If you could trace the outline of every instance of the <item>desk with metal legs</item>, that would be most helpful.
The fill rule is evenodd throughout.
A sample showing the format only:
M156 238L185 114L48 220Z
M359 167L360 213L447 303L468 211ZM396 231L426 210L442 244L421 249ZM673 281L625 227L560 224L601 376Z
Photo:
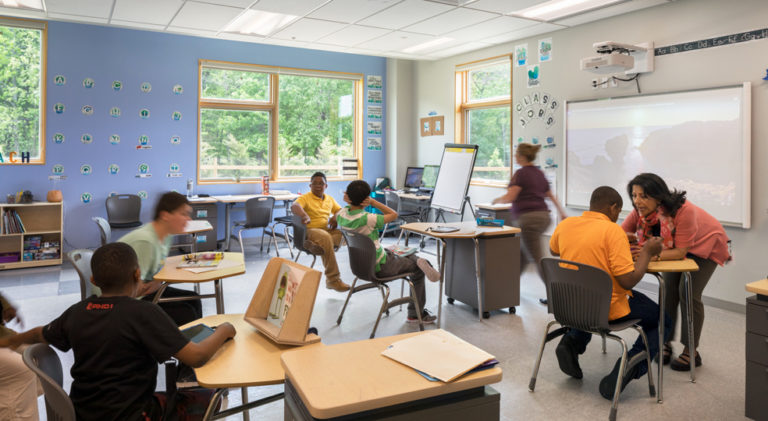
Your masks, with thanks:
M229 251L230 247L231 229L231 209L238 203L244 203L249 199L257 197L274 197L275 201L282 201L287 211L291 203L300 196L297 194L289 193L291 194L269 195L229 195L211 196L215 199L225 205L225 241L224 250Z

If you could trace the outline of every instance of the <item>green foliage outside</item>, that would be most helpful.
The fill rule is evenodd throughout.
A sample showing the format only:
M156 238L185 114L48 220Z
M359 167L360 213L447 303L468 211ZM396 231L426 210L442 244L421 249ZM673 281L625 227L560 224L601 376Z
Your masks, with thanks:
M510 108L507 104L499 107L478 109L471 109L468 113L467 118L469 143L479 145L478 153L473 178L477 180L502 181L508 180L510 176ZM470 71L469 76L468 94L470 102L482 100L486 101L495 99L508 98L510 94L510 67L507 62Z
M39 159L41 154L40 122L41 116L40 104L41 90L41 31L39 30L0 26L0 153L7 159L9 152L30 152L32 160Z
M200 176L204 179L243 179L252 178L268 175L269 149L269 111L249 111L210 109L201 109Z
M475 70L469 71L468 98L470 102L481 100L488 100L498 98L510 97L510 65L506 63L496 65L485 67Z
M265 73L250 72L234 70L229 70L210 68L203 68L202 75L202 97L207 98L261 101L269 101L269 74Z

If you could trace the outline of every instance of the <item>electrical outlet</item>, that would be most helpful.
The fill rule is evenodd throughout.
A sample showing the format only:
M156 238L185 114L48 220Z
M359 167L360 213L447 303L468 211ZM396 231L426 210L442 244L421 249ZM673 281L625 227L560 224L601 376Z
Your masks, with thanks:
M591 80L591 85L593 90L596 89L597 89L598 82L598 78L597 80L596 78Z
M616 78L614 77L610 77L610 81L609 84L611 88L617 88L618 86L618 82Z
M607 88L608 86L608 77L602 77L600 81L600 82L602 88Z

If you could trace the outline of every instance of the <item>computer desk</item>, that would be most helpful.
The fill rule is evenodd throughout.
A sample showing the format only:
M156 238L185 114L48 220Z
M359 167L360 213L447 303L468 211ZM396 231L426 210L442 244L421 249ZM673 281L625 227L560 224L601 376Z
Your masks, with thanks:
M508 226L500 227L489 227L477 226L474 221L454 223L409 223L400 226L401 230L436 238L440 243L437 249L437 257L441 276L440 280L437 324L440 328L443 288L446 280L446 294L450 303L457 299L470 305L476 305L479 319L490 317L490 313L483 310L508 307L511 314L515 312L515 306L519 305L520 293L520 229ZM476 285L466 289L466 283L462 283L463 271L474 270ZM458 255L474 249L474 268L462 261L454 258ZM448 233L434 232L436 226L450 226L459 228L458 231ZM451 260L450 270L446 270L446 260ZM481 253L485 258L481 263ZM476 302L473 296L476 292ZM490 299L492 303L485 304Z

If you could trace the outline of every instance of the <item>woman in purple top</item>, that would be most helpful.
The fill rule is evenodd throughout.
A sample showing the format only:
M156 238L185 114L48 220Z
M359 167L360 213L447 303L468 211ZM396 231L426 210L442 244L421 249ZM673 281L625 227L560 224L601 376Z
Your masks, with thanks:
M516 225L521 229L522 244L521 251L521 269L525 268L527 263L534 263L539 276L543 279L539 263L542 257L540 238L542 234L551 224L551 220L545 199L547 198L557 207L561 220L567 217L565 211L549 188L549 184L542 171L532 164L541 146L525 143L521 143L516 148L515 157L516 163L522 167L512 175L506 195L494 199L493 203L513 203L511 212ZM546 298L538 300L543 304L547 303Z

